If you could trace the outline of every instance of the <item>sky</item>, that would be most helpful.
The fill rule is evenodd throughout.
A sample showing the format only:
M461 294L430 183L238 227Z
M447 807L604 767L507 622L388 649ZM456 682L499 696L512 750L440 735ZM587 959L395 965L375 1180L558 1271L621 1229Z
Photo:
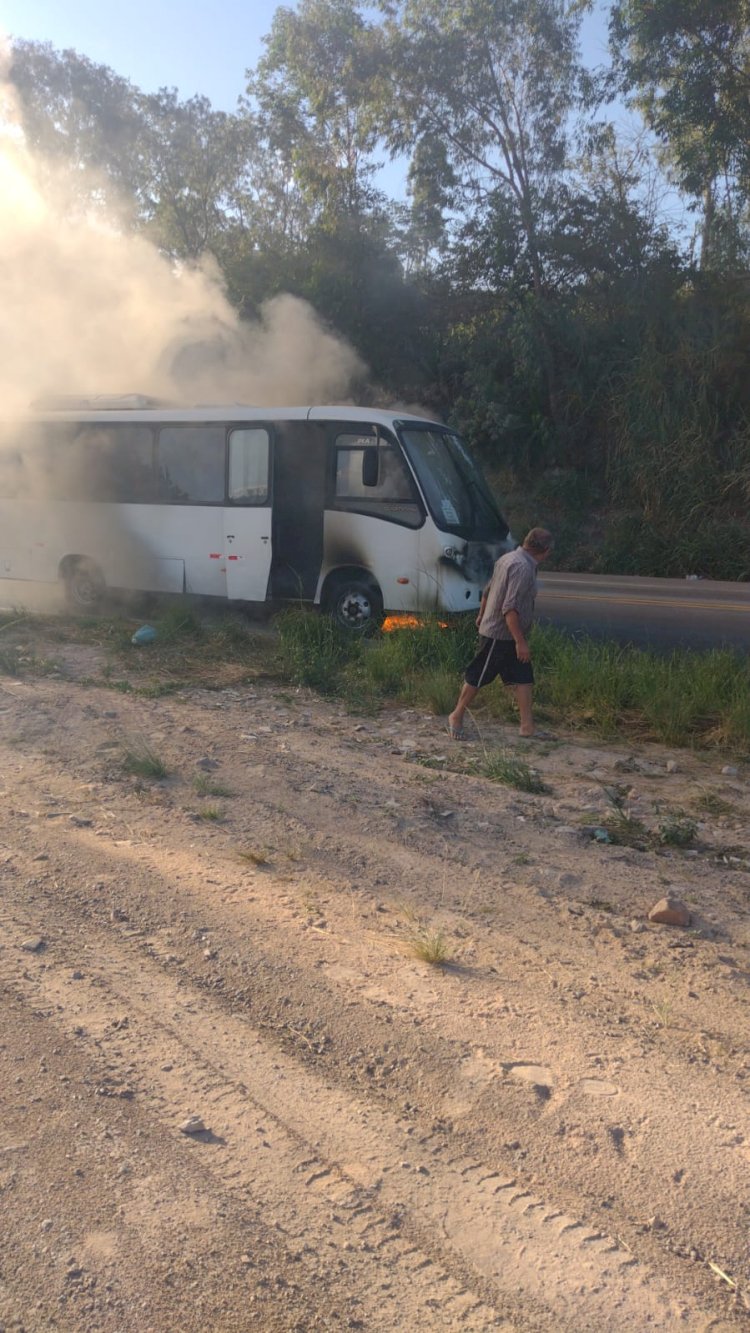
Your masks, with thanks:
M0 30L17 37L48 41L60 49L71 48L97 62L107 65L149 93L163 86L176 87L184 99L196 93L206 95L217 109L234 110L238 98L245 90L245 70L254 66L262 52L262 37L268 33L279 0L107 0L0 0ZM600 63L606 52L606 4L599 0L596 11L585 20L584 53L588 64Z

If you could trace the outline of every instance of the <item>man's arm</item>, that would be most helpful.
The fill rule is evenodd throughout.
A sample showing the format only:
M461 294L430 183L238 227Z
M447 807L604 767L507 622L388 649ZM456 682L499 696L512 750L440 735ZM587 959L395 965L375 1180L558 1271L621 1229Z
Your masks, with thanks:
M489 589L490 585L488 584L482 592L480 606L476 621L477 627L479 627L483 618L485 611L488 598Z
M514 608L505 612L505 622L515 642L516 648L516 654L519 661L524 662L529 662L531 658L530 648L522 630L518 613Z

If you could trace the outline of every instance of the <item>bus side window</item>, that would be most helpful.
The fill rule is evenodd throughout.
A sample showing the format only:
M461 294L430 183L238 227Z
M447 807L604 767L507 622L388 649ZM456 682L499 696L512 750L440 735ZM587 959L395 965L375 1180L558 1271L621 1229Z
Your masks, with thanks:
M71 471L67 487L71 498L105 502L134 503L152 503L156 499L153 466L153 439L150 427L113 423L109 425L82 428L70 445Z
M381 440L377 450L379 462L377 486L365 486L363 478L363 462L366 448L372 449L374 442L372 434L360 436L339 435L335 442L335 507L387 519L412 527L419 527L423 520L422 510L418 503L412 479L401 454L389 443Z
M249 505L265 505L269 498L269 464L270 442L268 430L263 429L231 429L229 437L229 456L228 497L231 502Z
M199 426L171 426L160 429L158 445L158 472L159 500L163 503L220 503L224 501L225 430L222 425L203 425Z

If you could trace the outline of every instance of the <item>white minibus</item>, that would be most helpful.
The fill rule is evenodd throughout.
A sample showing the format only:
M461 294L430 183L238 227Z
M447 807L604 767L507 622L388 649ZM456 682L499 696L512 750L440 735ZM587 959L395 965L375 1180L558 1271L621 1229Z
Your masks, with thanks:
M384 614L475 611L495 559L515 544L478 466L458 435L443 424L398 412L354 407L257 408L239 405L175 408L135 394L116 398L61 398L36 404L32 415L0 431L0 578L64 583L71 607L93 611L109 588L223 597L249 603L312 603L333 614L341 625L358 631L381 622Z

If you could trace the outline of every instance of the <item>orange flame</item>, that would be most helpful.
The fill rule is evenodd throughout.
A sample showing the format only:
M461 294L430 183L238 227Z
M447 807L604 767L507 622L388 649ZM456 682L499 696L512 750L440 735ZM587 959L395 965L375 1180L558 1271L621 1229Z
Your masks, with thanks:
M384 621L382 627L383 632L391 632L398 629L409 628L420 628L424 627L424 621L415 615L407 613L389 615ZM438 622L442 629L448 628L447 622Z

